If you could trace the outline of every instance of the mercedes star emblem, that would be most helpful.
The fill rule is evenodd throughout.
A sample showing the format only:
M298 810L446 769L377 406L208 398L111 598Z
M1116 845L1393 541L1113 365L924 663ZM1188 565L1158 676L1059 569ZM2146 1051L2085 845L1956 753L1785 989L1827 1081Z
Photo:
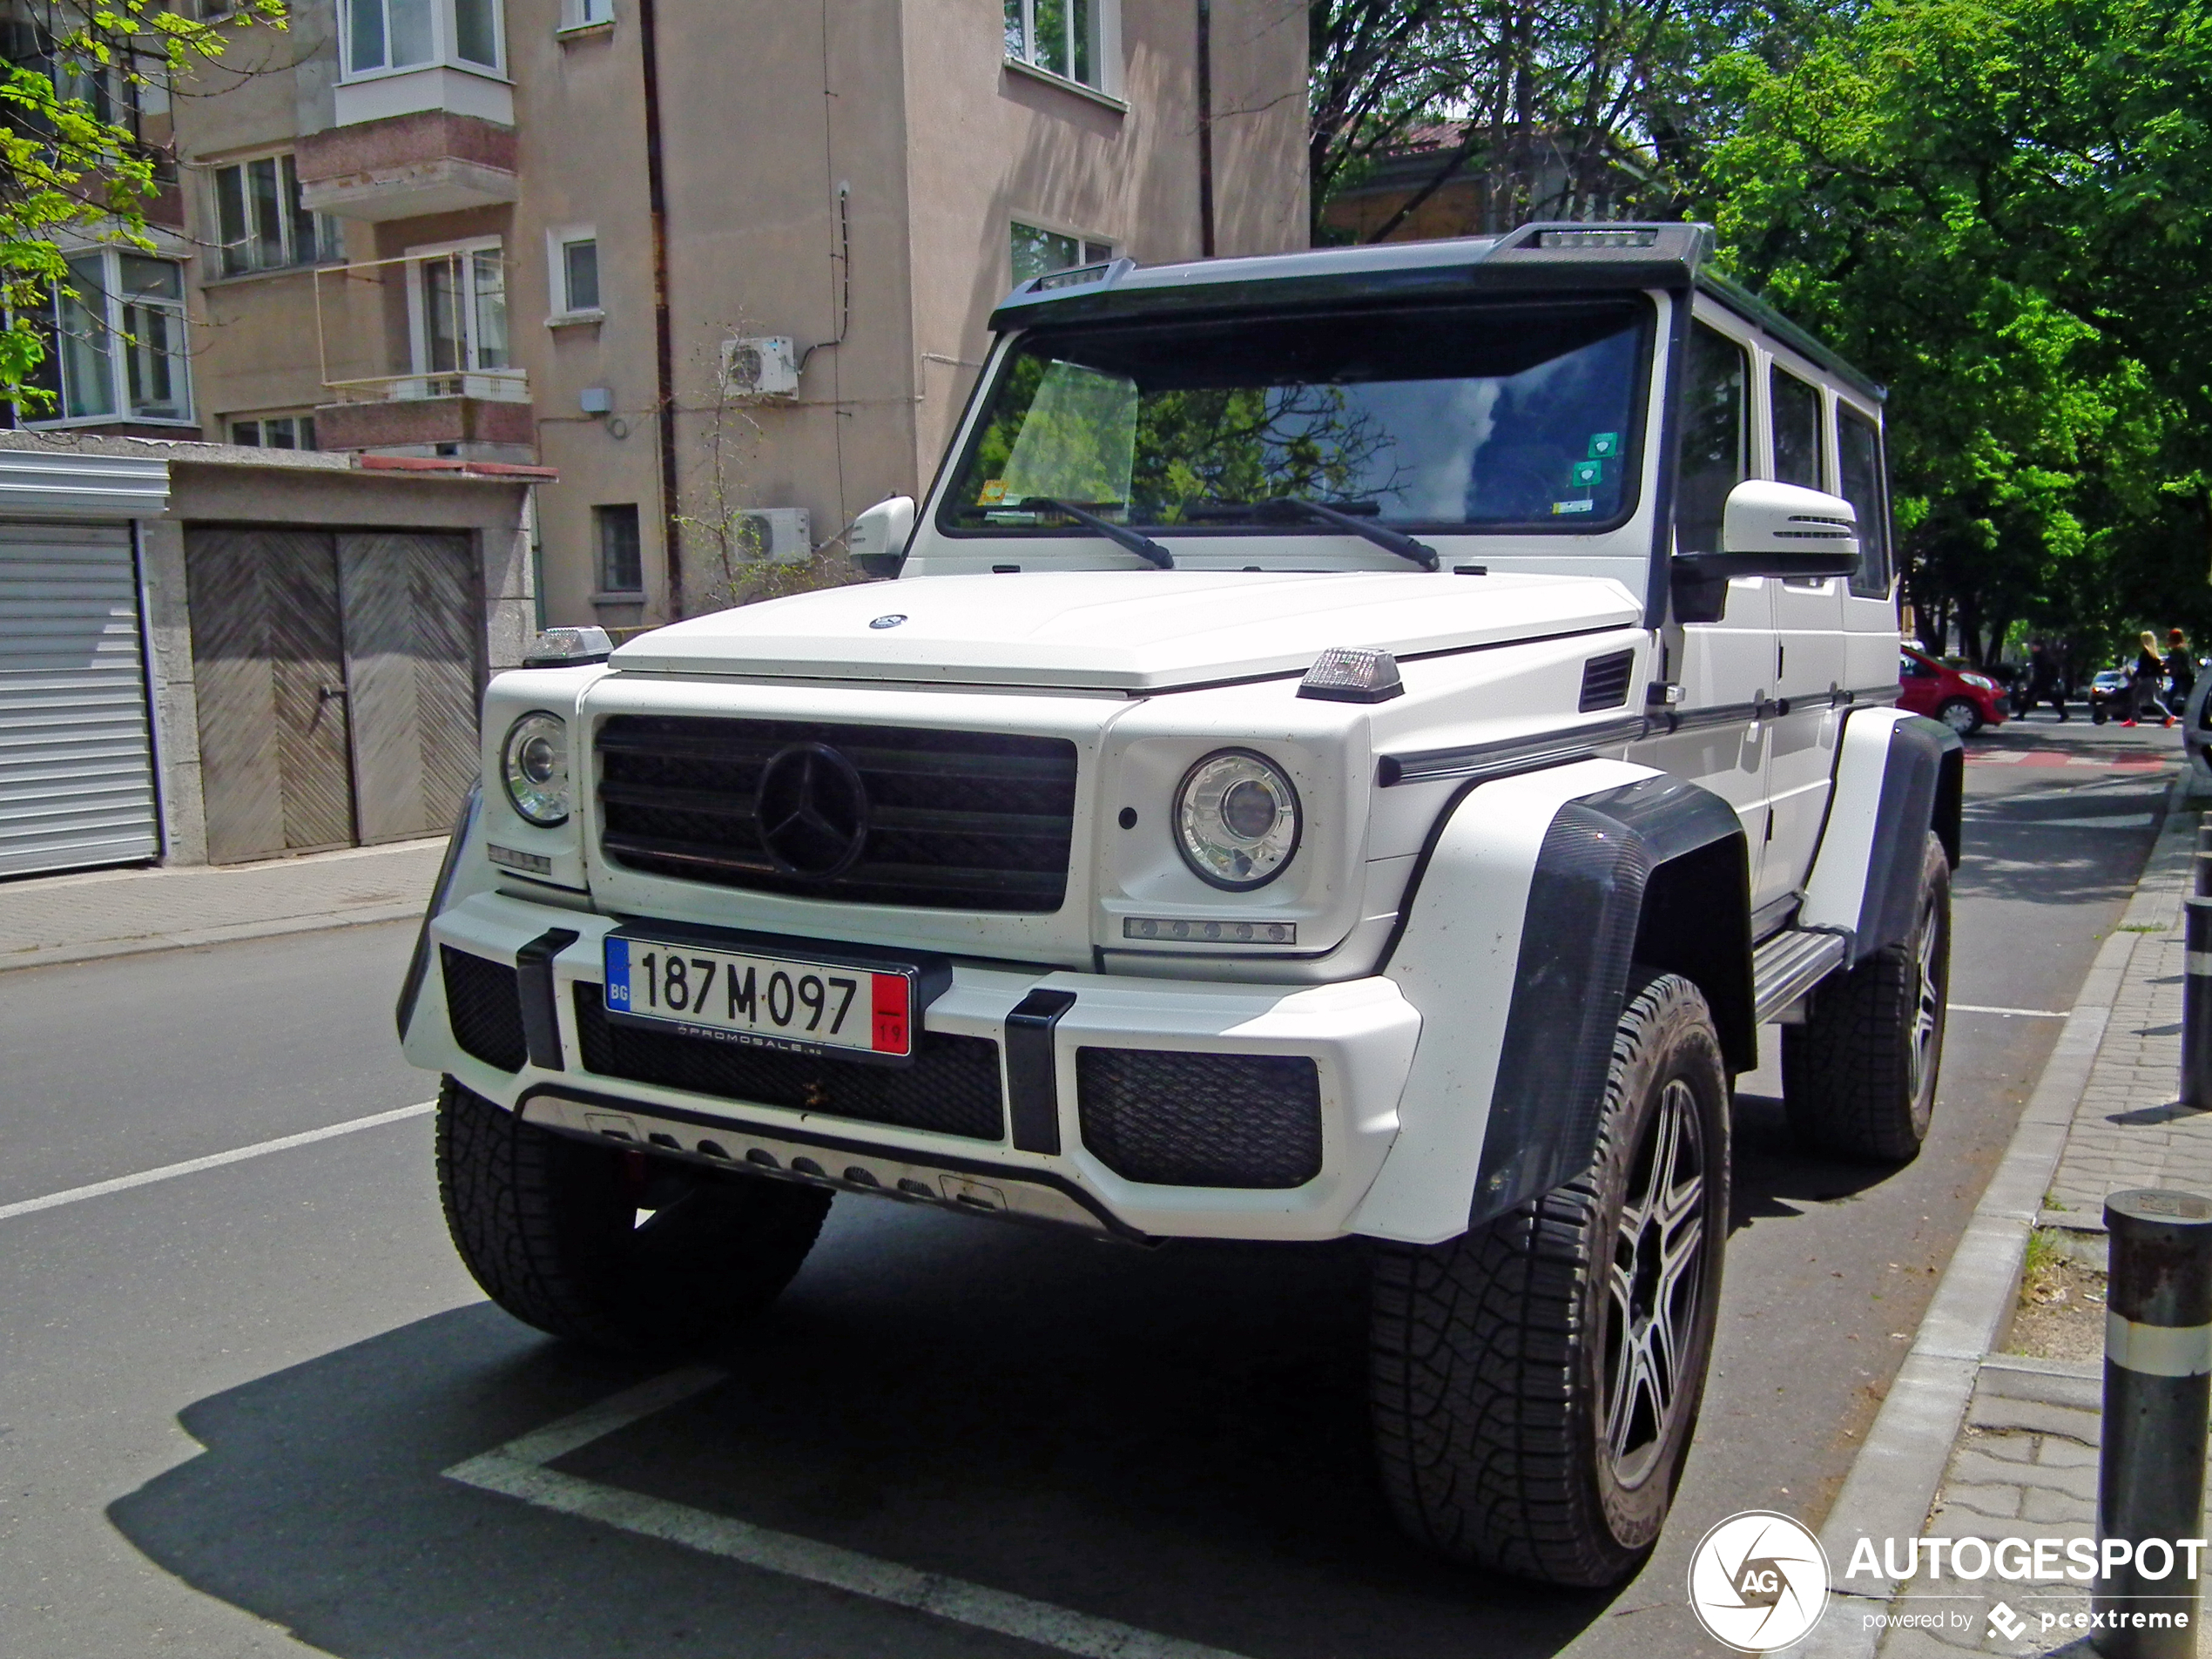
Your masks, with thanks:
M772 757L761 772L755 795L755 812L764 846L779 871L789 875L826 880L844 873L858 860L866 845L869 806L863 779L853 763L835 749L819 742L789 745Z
M893 613L879 617L872 620L868 625L873 630L884 630L898 626L908 618L905 614Z

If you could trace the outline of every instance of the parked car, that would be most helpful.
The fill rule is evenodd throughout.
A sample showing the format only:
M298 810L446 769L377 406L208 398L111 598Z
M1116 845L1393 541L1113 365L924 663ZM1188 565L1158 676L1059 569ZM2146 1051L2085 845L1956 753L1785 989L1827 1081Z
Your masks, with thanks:
M2091 717L2094 723L2101 725L2114 718L2126 718L2129 697L2129 675L2124 669L2110 668L2098 672L2094 676L2088 695Z
M2008 716L2005 695L1995 679L1980 672L1952 667L1908 647L1901 647L1899 707L1938 719L1962 737L1972 736L1986 725L2000 725Z
M1955 732L1892 705L1897 633L1878 387L1710 266L1710 226L1605 224L1140 268L1125 259L1028 280L993 314L995 340L930 493L861 513L847 544L875 582L679 620L610 651L598 630L557 630L484 695L481 793L456 828L396 1010L407 1055L441 1077L435 1146L440 1193L459 1254L494 1301L543 1331L619 1351L711 1345L779 1294L808 1256L832 1200L902 1202L1130 1240L1372 1241L1366 1361L1381 1487L1408 1534L1453 1560L1570 1586L1620 1583L1649 1560L1678 1484L1713 1350L1730 1217L1730 1089L1777 1021L1787 1120L1809 1150L1842 1160L1908 1161L1928 1133L1943 1039L1964 754ZM1769 392L1795 411L1838 496L1774 481Z

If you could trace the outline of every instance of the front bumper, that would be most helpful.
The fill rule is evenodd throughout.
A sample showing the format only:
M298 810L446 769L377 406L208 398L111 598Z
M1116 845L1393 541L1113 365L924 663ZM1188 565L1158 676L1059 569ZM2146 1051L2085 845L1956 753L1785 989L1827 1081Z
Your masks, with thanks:
M589 1069L585 1055L610 1052L602 1035L582 1025L602 983L603 940L617 920L480 892L440 914L429 923L430 963L404 1038L407 1057L553 1130L631 1141L686 1156L723 1158L842 1187L1136 1236L1312 1240L1341 1236L1390 1148L1421 1021L1392 980L1369 978L1313 987L1249 986L954 963L950 985L927 1010L923 1031L992 1044L1001 1104L998 1138L879 1122ZM1104 1057L1126 1096L1129 1077L1191 1076L1178 1056L1255 1056L1312 1062L1318 1142L1314 1172L1294 1186L1196 1185L1130 1178L1130 1155L1086 1143L1086 1124L1104 1141L1099 1049L1143 1052ZM442 962L448 949L516 974L527 1036L512 1070L469 1052L456 1036ZM1188 1116L1221 1130L1233 1099L1191 1100ZM1055 1022L1038 1020L1039 991L1073 995ZM1151 1125L1178 1115L1184 1103L1161 1099L1144 1109Z

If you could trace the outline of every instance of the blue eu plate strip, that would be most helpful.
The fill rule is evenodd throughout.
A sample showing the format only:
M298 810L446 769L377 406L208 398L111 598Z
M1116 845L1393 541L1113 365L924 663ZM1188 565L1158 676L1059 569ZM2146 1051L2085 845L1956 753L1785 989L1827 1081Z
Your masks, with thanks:
M627 940L610 935L604 939L604 992L606 1007L627 1010L631 1006L630 960Z

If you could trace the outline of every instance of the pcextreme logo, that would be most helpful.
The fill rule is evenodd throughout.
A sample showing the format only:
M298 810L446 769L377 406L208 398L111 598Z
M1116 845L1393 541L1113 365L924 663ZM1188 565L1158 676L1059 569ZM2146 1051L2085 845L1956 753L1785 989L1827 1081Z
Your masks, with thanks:
M1732 1515L1712 1527L1699 1542L1690 1562L1688 1588L1691 1607L1706 1631L1722 1644L1743 1653L1773 1652L1799 1641L1816 1626L1824 1608L1830 1586L1827 1561L1817 1539L1795 1519L1774 1512L1751 1511Z

